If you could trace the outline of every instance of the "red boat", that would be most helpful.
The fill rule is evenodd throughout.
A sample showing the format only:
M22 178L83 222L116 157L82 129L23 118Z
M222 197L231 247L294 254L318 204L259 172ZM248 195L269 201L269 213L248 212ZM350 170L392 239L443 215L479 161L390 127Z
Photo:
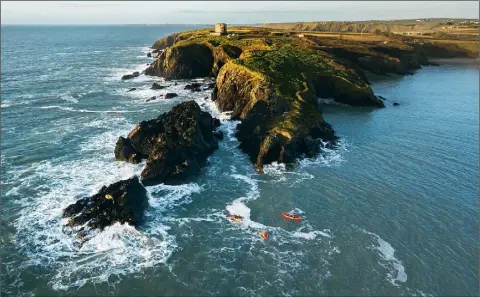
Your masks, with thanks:
M294 215L289 214L281 212L283 213L281 213L282 217L283 217L290 220L300 221L302 220L300 216Z

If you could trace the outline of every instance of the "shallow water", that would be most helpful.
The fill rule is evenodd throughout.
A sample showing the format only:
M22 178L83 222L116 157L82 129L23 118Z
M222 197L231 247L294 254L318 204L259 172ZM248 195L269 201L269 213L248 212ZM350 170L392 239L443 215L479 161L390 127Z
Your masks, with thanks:
M2 130L1 140L2 172L1 249L2 293L16 295L329 295L478 295L478 95L478 68L467 65L447 65L422 69L412 76L376 79L372 86L377 94L386 97L387 109L375 110L323 104L324 117L333 126L342 140L338 150L327 151L314 160L302 160L293 171L286 171L280 163L268 166L264 175L257 174L245 155L237 149L238 143L233 134L235 126L206 99L208 92L192 93L182 90L187 81L160 91L148 89L157 78L141 76L129 81L119 80L123 74L142 69L152 60L147 58L148 46L163 35L192 28L188 26L2 27L2 79L1 102ZM113 152L116 139L127 134L138 121L152 118L187 99L193 99L221 119L226 137L199 178L188 185L148 187L150 207L145 225L138 230L128 226L115 225L96 235L81 247L68 229L62 229L61 209L81 197L93 194L103 186L140 172L143 165L115 162ZM282 221L279 212L294 209L302 214L302 223ZM172 91L181 95L175 99L144 102L151 96ZM235 224L225 218L230 212L245 216L243 223ZM264 242L258 234L263 230L269 231L270 239ZM130 87L138 87L136 91L126 92ZM400 106L392 108L392 102L399 102Z

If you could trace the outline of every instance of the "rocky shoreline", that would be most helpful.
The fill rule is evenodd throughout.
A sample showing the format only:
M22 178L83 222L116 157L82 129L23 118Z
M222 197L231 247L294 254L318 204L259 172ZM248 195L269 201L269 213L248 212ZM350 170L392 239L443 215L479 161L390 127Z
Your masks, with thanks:
M177 79L214 78L214 82L190 83L184 88L193 92L212 89L211 99L221 112L230 111L232 120L239 120L235 134L240 143L239 149L245 153L261 173L264 165L274 162L283 163L290 168L299 158L313 157L320 153L324 144L333 147L338 139L332 126L323 119L317 98L330 98L337 102L352 106L385 107L385 98L375 96L365 73L407 75L412 74L423 65L432 65L427 51L417 46L398 41L387 44L339 42L314 37L304 38L271 34L268 29L251 28L248 32L238 33L234 39L229 36L209 36L207 29L172 34L159 40L152 46L154 62L150 64L143 73L151 76L160 76L167 80ZM185 101L173 107L171 111L137 124L126 137L119 136L114 150L115 160L133 163L147 162L139 178L135 176L104 187L95 195L81 199L64 209L63 216L68 219L67 227L81 226L79 236L84 239L89 229L102 229L117 222L137 226L141 224L144 210L149 206L145 187L162 183L172 185L188 183L199 174L207 159L218 147L218 141L223 138L222 132L216 130L220 125L220 121L201 109L195 101ZM136 73L123 75L122 80L133 79L141 74ZM164 85L155 82L151 88L157 90L165 89ZM176 93L168 93L162 98L167 99L175 97ZM155 96L146 101L156 100L160 97Z

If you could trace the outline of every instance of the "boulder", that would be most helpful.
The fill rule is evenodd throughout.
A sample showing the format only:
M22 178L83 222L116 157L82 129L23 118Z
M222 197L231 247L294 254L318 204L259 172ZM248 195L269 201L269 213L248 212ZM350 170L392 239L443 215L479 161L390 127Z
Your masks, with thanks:
M162 183L169 184L176 184L188 182L189 178L198 174L207 157L218 148L218 142L214 135L215 126L213 119L209 113L202 111L194 100L184 102L173 107L171 111L151 120L141 122L130 132L127 138L119 138L115 150L116 159L134 163L139 158L147 158L146 165L141 174L142 182L146 185L150 185Z
M70 205L63 211L63 218L69 218L67 226L71 227L85 225L91 228L97 228L101 230L117 222L124 224L126 223L136 227L142 223L143 219L143 213L148 205L148 199L146 190L139 181L138 177L135 176L128 179L119 181L108 186L103 186L98 193L90 197L85 197ZM86 235L79 233L82 238Z
M152 53L149 52L147 55L147 57L152 57Z
M140 74L139 72L135 72L131 74L127 74L123 76L122 75L122 80L125 80L134 78L139 76Z
M394 101L393 106L399 106L400 104L396 102L395 103Z
M178 94L174 93L166 93L164 98L167 99L169 99L174 98L178 96Z
M152 97L146 100L146 102L149 102L154 100L158 98L156 96L152 96Z
M154 89L158 90L163 89L166 87L164 86L163 86L156 82L155 81L152 85L151 89Z
M127 90L129 91L126 92L129 92L137 90L138 89L134 87Z

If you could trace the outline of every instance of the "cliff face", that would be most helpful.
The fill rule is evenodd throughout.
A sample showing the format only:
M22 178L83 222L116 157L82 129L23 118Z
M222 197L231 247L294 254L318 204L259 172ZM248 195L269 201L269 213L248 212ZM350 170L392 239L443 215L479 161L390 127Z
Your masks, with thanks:
M217 79L217 85L214 90L213 97L219 109L232 111L232 118L240 119L241 123L237 127L236 135L240 143L240 149L246 153L254 164L261 170L264 164L268 164L275 161L289 164L302 155L313 156L318 152L318 147L321 143L320 139L333 142L336 138L333 130L329 124L325 122L317 108L316 98L313 89L309 89L306 82L303 90L293 93L294 97L284 96L275 92L278 85L273 81L262 75L234 62L230 62L221 69Z
M205 77L211 75L212 66L214 62L212 52L208 46L201 44L191 44L180 47L172 47L161 53L155 62L150 67L146 69L145 73L149 75L161 76L167 78L186 78Z
M317 106L317 97L331 98L339 102L353 106L384 107L383 101L376 97L369 85L364 70L376 73L393 73L406 74L428 63L425 52L403 42L397 41L385 44L362 42L341 42L313 37L299 38L272 35L269 30L259 28L235 30L235 36L210 36L207 30L201 30L179 33L163 38L155 43L154 47L164 50L146 71L146 74L162 76L168 79L188 78L216 76L216 85L211 97L221 111L231 111L232 118L241 120L236 132L241 148L261 171L263 165L276 161L290 164L303 155L314 156L324 141L335 142L336 136L330 125L325 122Z

